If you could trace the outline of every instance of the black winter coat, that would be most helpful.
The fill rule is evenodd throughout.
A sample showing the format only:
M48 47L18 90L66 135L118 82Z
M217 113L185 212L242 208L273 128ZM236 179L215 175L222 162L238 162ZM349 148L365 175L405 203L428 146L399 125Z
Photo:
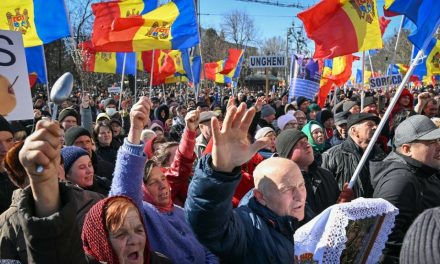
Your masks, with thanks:
M354 142L349 136L342 144L333 147L326 151L322 155L322 162L321 167L330 171L334 175L341 191L345 182L349 182L362 156L363 152ZM379 146L375 145L360 173L356 183L353 188L355 198L360 197L371 198L373 194L373 189L371 185L369 168L368 163L370 161L380 161L384 159L386 155Z
M309 170L307 172L303 171L302 172L305 182L307 192L307 196L306 200L308 205L313 212L317 215L330 206L335 204L338 198L340 193L337 182L331 172L318 166L315 161L309 166Z
M427 209L440 206L440 174L438 170L424 165L418 161L399 154L393 151L381 162L374 162L370 163L370 170L372 177L371 181L374 188L373 198L383 198L391 203L399 209L399 213L396 217L395 222L395 226L388 238L384 252L384 256L383 263L398 263L400 251L404 237L408 229L418 215Z

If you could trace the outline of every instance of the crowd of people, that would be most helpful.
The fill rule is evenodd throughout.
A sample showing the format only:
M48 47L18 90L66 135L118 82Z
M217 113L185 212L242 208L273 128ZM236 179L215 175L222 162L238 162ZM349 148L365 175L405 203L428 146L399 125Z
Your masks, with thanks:
M60 106L57 122L50 122L51 110L44 94L34 94L34 120L9 122L0 115L0 262L17 263L295 263L293 235L296 229L305 224L330 206L360 197L385 199L400 210L383 252L381 263L433 263L438 260L440 188L440 90L429 87L404 89L386 122L353 187L349 189L348 184L377 129L394 91L361 93L355 89L341 90L322 108L312 100L301 96L289 103L287 92L268 95L243 89L235 96L222 96L206 89L197 99L172 92L149 97L119 99L105 92L98 95L75 94Z

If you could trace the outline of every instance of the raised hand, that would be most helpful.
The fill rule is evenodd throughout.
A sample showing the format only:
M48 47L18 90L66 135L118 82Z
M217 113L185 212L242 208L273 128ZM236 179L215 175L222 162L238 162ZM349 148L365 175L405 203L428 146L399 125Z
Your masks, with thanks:
M35 214L39 217L46 217L58 211L60 204L60 200L58 180L58 176L60 160L60 153L61 143L59 139L61 135L61 130L58 123L42 120L37 123L35 132L30 135L26 140L19 154L19 159L30 179L30 183L35 203ZM37 172L37 166L44 166L43 172Z
M132 106L130 113L130 117L131 125L130 130L128 136L128 141L133 144L140 144L140 136L145 126L149 123L149 119L150 111L152 103L148 97L141 97L137 103Z
M19 159L26 171L32 182L37 183L44 182L52 178L58 178L58 169L60 162L60 154L61 144L60 139L61 133L59 123L42 120L36 124L36 130L28 137L26 139L23 147L19 154ZM38 165L42 165L44 169L40 174L36 170Z
M201 111L200 107L196 107L198 108L187 113L187 114L185 117L186 128L191 131L196 131L199 125L200 115L200 111Z
M90 96L88 94L84 94L81 100L81 107L84 108L88 108L90 104Z
M257 98L257 100L254 106L254 107L256 111L257 112L261 111L263 105L266 104L265 96L260 96L262 97Z
M260 149L266 147L269 143L268 137L257 140L254 144L250 144L247 133L250 125L255 114L255 109L253 108L246 110L246 104L242 103L238 108L233 104L234 99L232 96L229 101L226 116L223 123L221 131L220 130L219 122L216 118L212 118L211 123L213 139L212 162L213 167L216 171L225 172L231 172L235 167L240 166L246 162Z

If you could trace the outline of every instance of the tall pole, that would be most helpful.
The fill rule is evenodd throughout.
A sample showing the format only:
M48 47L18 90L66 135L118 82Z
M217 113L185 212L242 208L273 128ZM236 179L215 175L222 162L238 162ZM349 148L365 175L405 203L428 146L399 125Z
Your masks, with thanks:
M363 51L362 54L362 81L361 86L360 86L362 90L361 91L361 111L363 110L364 106L364 100L365 94L364 90L365 76L365 51Z
M426 46L420 49L417 55L411 64L411 65L404 77L401 84L400 84L387 109L377 128L362 157L358 164L354 173L349 183L349 187L352 188L356 182L361 170L364 165L376 142L386 122L390 115L392 110L399 99L400 96L413 71L419 60L423 54L423 51Z
M153 84L154 68L154 63L155 51L153 48L152 55L151 69L150 76L150 88L149 86L150 93L149 98L153 97L153 87L152 89Z
M119 105L118 109L121 110L121 104L123 93L123 88L124 78L126 62L126 54L128 53L124 53L123 67L122 72L121 82L120 91L119 101Z

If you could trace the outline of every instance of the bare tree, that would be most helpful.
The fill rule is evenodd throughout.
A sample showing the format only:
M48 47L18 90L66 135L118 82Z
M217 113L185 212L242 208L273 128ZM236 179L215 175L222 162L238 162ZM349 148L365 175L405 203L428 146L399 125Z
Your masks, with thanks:
M224 19L221 25L221 28L224 33L227 40L235 44L236 48L242 49L252 43L257 43L257 29L254 22L252 18L249 17L246 11L240 10L235 10L230 13L226 13L224 16Z
M260 47L260 53L263 55L277 55L284 54L286 50L286 40L279 36L276 37L272 37L265 40L263 42Z

